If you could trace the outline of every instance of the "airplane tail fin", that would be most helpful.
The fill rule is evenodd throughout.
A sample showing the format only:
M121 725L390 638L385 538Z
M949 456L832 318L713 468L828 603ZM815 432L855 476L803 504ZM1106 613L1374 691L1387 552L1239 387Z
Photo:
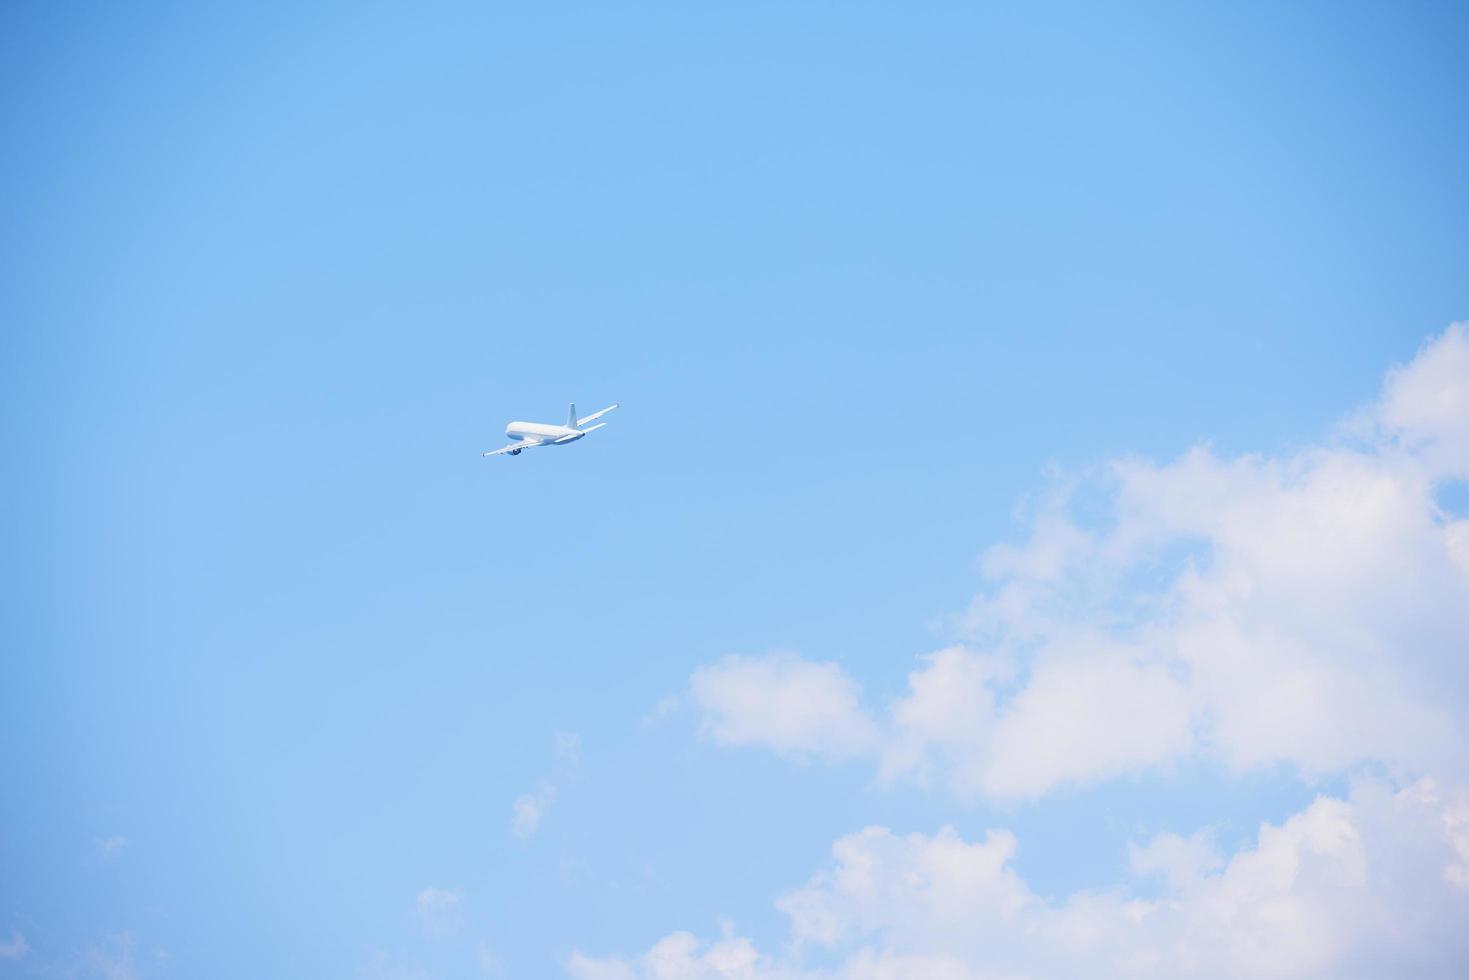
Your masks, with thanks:
M569 428L577 428L577 417L575 403L569 404L568 419L566 425Z

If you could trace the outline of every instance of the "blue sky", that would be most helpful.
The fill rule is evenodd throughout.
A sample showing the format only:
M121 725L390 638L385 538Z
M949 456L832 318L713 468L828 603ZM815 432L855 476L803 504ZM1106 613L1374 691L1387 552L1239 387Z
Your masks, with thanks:
M1382 716L1462 717L1462 643L1453 509L1423 510L1460 492L1456 321L1469 317L1468 15L1455 5L1034 6L1022 11L963 5L452 5L11 6L1 17L0 401L6 455L0 703L0 976L661 977L642 954L669 933L748 938L770 970L856 969L776 904L830 864L832 843L867 826L975 841L1002 827L1020 841L1010 865L1044 902L1095 889L1156 898L1158 883L1130 871L1128 845L1208 829L1225 859L1326 795L1366 821L1373 779L1402 794L1432 775L1449 799L1464 776L1452 741L1246 743L1227 725L1242 679L1188 692L1188 734L1162 754L1052 759L1057 777L1032 791L934 735L931 773L892 769L898 709L925 654L955 645L1010 672L986 681L1006 716L1065 636L1115 634L1122 611L1177 601L1191 568L1233 568L1297 608L1350 609L1357 584L1302 600L1232 534L1364 459L1419 495L1382 541L1442 533L1441 551L1353 552L1344 564L1426 584L1362 630L1385 641L1349 677L1407 691ZM481 461L512 417L557 421L571 399L586 411L621 401L607 428L573 448ZM1144 557L1051 548L1056 526L1102 536L1114 523L1151 542ZM1225 485L1260 507L1136 524ZM750 717L727 685L748 681L756 703L833 704L820 719ZM975 954L876 926L876 956ZM1270 636L1320 636L1253 604L1238 616ZM1044 626L993 605L1010 585L1048 610ZM1191 636L1163 674L1214 677ZM1326 526L1282 545L1310 555L1341 536ZM1007 970L1065 975L1017 951ZM1032 557L996 572L996 544ZM1314 665L1346 656L1301 638ZM939 970L894 959L895 978ZM516 834L517 799L540 814ZM1200 444L1209 462L1169 468Z

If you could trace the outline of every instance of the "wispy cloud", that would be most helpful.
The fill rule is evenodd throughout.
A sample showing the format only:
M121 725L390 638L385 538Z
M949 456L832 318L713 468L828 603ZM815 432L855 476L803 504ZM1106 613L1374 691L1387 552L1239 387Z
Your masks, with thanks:
M89 947L81 956L83 976L99 977L103 980L138 980L139 975L134 956L136 941L131 933L124 932L111 935L101 944Z
M555 785L543 779L532 791L517 798L512 804L513 816L512 831L515 836L523 839L532 836L539 828L543 814L555 800L556 790Z
M514 836L521 839L527 839L536 833L546 812L555 801L558 794L558 784L570 777L580 760L582 742L577 734L556 731L553 736L553 750L556 763L552 776L540 780L530 792L521 795L513 801L511 831Z
M111 855L130 845L131 841L126 837L119 835L114 835L109 837L103 838L97 840L97 849L105 856Z
M426 936L437 939L446 938L456 935L463 926L463 894L461 890L430 887L420 891L415 900L414 916L417 926Z
M477 944L475 952L475 963L481 977L497 977L502 975L503 970L501 960L494 950L488 943L482 941Z
M574 764L579 761L581 750L581 739L579 735L572 733L559 731L554 733L553 740L555 755L558 761L569 764Z
M24 935L15 930L9 940L0 940L0 959L17 959L23 956L29 951L30 947Z
M355 973L358 980L430 980L431 975L428 970L418 963L398 956L387 950L375 949L370 952L367 958L358 968Z

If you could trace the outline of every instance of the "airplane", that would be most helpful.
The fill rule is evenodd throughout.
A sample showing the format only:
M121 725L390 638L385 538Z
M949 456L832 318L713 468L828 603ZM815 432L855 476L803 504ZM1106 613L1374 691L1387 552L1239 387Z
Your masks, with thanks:
M615 404L583 418L577 418L574 402L569 407L566 425L560 425L513 421L506 427L506 435L514 441L499 449L482 453L482 457L496 456L501 454L518 455L526 448L569 444L582 438L588 433L605 426L605 422L586 426L620 406Z

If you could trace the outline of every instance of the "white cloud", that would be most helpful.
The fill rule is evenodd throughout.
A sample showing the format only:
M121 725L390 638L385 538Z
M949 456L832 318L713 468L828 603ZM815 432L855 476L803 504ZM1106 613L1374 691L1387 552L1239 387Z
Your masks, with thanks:
M1101 638L1079 650L1039 657L1027 685L1008 702L972 775L960 772L958 785L961 790L975 789L996 797L1039 796L1056 785L1108 777L1139 770L1185 752L1192 741L1188 690L1164 665L1147 663L1125 649L1109 650L1110 644Z
M565 963L566 972L577 980L636 980L637 973L632 965L613 959L598 959L574 951Z
M28 942L22 934L18 932L13 932L9 940L0 940L0 959L17 959L25 955L30 949Z
M120 835L114 835L97 841L97 846L100 852L104 855L111 855L127 846L131 843L129 839Z
M921 783L926 783L937 765L978 756L987 744L994 728L995 699L990 684L1005 677L1005 665L996 658L979 657L956 645L922 657L924 666L908 675L909 694L892 705L892 730L883 747L882 772L889 777L908 771L916 775Z
M846 980L976 980L981 977L1260 978L1394 976L1459 978L1469 969L1469 888L1448 872L1464 859L1454 835L1469 799L1424 780L1396 792L1382 782L1361 782L1347 798L1322 797L1279 825L1262 825L1256 843L1223 862L1204 838L1161 838L1134 853L1134 864L1174 874L1174 889L1161 901L1143 901L1122 891L1079 892L1057 902L1036 895L1011 867L1018 843L1007 831L991 831L982 842L967 842L951 830L900 837L883 828L869 828L835 842L832 865L777 903L790 919L791 952L782 959L763 955L747 940L732 935L708 945L685 933L672 934L635 959L572 957L567 970L580 980L839 978ZM833 971L801 969L804 948L827 949L841 965Z
M966 644L931 653L908 678L908 689L880 719L861 705L858 684L835 663L815 663L795 657L731 658L695 671L689 688L715 741L811 756L873 755L884 776L946 781L959 795L1015 799L1164 766L1189 755L1204 755L1241 770L1287 763L1309 773L1341 772L1371 760L1403 773L1436 772L1456 782L1469 777L1469 657L1469 516L1442 513L1435 496L1444 483L1469 479L1469 327L1460 323L1425 346L1411 363L1388 373L1381 400L1358 417L1352 438L1277 456L1223 456L1201 446L1166 464L1123 458L1061 480L1034 506L1023 541L990 548L981 562L988 583L961 621Z
M839 976L845 980L932 980L1009 980L1005 975L973 970L958 959L950 956L879 953L869 949L859 951L842 966Z
M1163 833L1156 836L1145 845L1129 845L1129 865L1132 872L1140 876L1161 875L1172 891L1179 892L1195 885L1207 875L1218 870L1224 863L1214 844L1212 834L1206 829L1186 838L1174 833Z
M463 926L462 891L458 889L447 889L428 887L419 892L415 899L414 916L418 928L427 936L438 939L450 937L458 933Z
M805 886L776 903L790 917L794 939L832 947L874 935L907 952L953 953L969 945L986 946L1016 925L1038 901L1009 866L1018 846L1015 836L1007 831L991 831L981 843L966 843L949 827L930 837L915 833L901 838L885 828L873 827L838 840L833 847L836 867L819 873Z
M796 755L849 756L870 750L876 743L876 727L860 707L860 690L836 663L815 663L786 653L762 657L731 656L695 671L689 682L692 698L705 715L704 728L716 741L728 745L757 745Z
M566 964L567 972L578 980L731 980L773 980L797 975L761 956L747 938L729 937L707 944L687 932L676 932L660 940L634 963L590 958L574 952Z
M1469 478L1469 389L1464 380L1469 374L1469 323L1458 323L1423 348L1411 364L1389 372L1378 414L1381 427L1444 476Z

